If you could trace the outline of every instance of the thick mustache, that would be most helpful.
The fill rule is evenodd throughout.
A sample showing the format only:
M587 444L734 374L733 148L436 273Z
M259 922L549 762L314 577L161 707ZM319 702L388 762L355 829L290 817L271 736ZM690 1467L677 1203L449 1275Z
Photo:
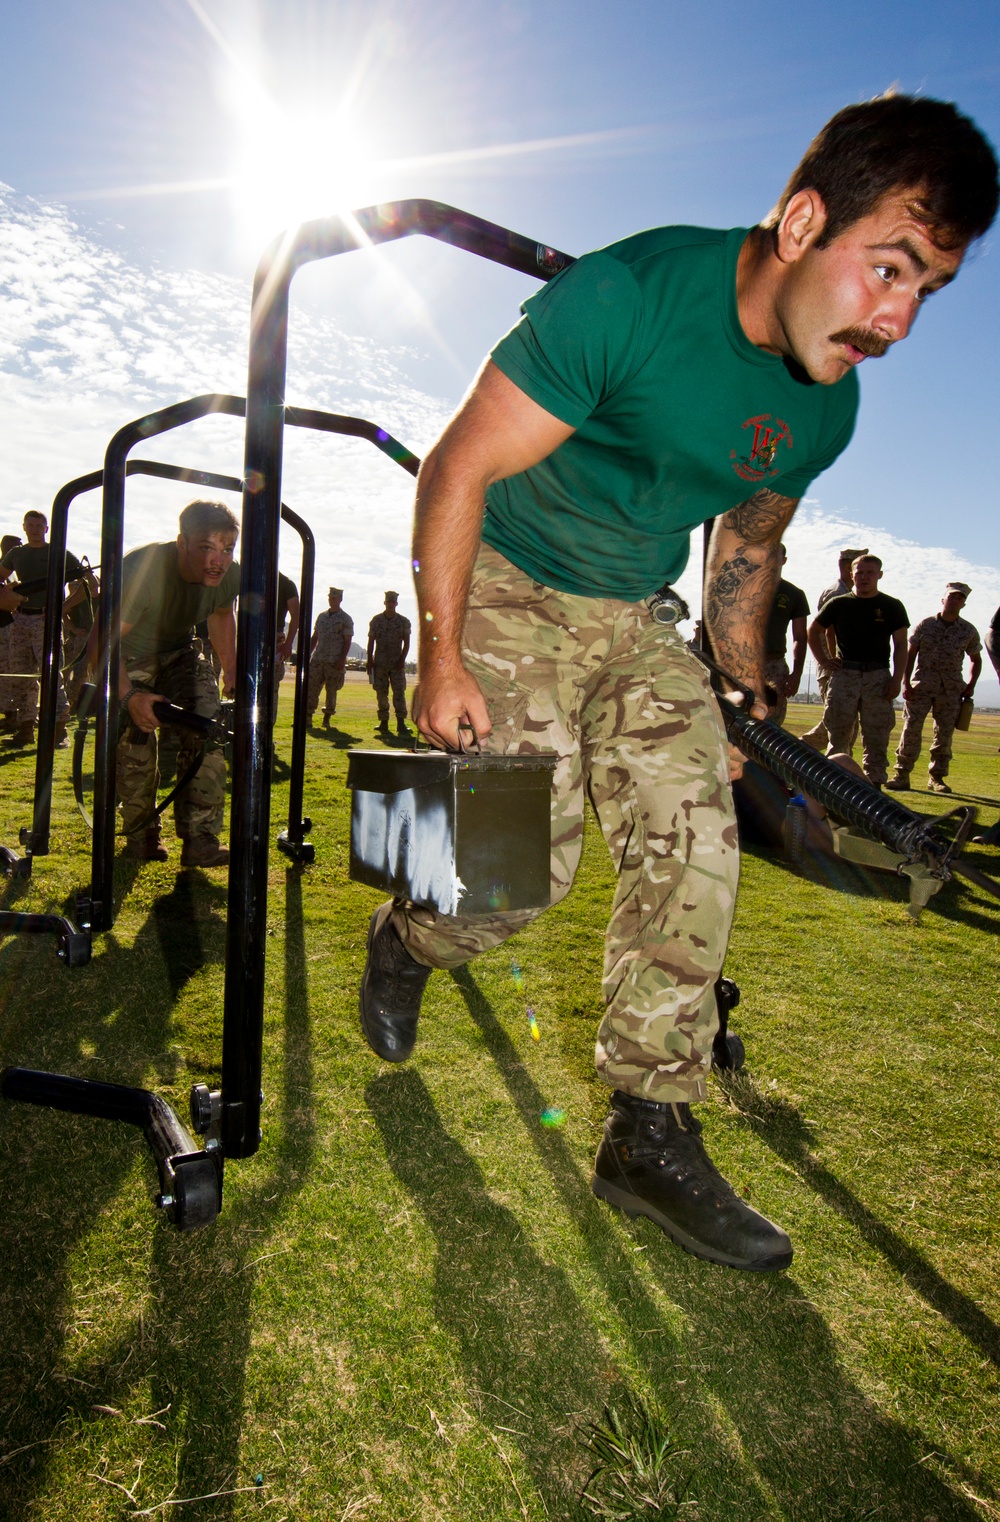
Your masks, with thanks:
M883 357L890 346L889 340L866 328L856 326L843 329L831 336L831 342L835 344L849 344L868 357Z

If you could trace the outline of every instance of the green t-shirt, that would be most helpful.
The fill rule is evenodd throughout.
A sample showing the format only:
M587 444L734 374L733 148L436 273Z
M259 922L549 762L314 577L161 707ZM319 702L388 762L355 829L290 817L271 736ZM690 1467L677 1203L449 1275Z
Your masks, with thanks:
M825 628L832 626L835 630L838 657L846 661L890 666L891 634L909 625L908 613L901 601L881 592L869 598L859 598L854 592L829 600L817 616L817 621Z
M547 411L575 428L575 433L541 463L488 488L482 537L526 573L557 590L638 601L678 577L687 563L690 531L707 518L725 512L764 486L797 499L849 443L859 398L853 370L833 387L812 383L799 368L751 344L738 321L735 264L747 231L670 227L644 232L577 260L523 304L523 320L493 349L492 360L511 381Z
M798 587L782 578L777 587L768 620L765 639L765 649L767 657L782 657L786 654L788 626L797 618L806 618L810 612L806 594Z
M12 548L0 559L0 566L7 571L13 571L21 584L44 578L47 574L50 548L48 544L37 547L23 544ZM85 575L84 568L76 556L67 550L65 558L65 581L76 581ZM45 591L41 590L28 596L22 606L23 610L31 611L42 610L45 605Z
M189 644L195 632L195 626L217 610L232 605L239 592L240 576L238 564L234 561L216 587L185 582L179 574L176 541L143 546L128 553L122 561L122 580L121 623L133 626L122 641L122 653L125 661L172 652Z

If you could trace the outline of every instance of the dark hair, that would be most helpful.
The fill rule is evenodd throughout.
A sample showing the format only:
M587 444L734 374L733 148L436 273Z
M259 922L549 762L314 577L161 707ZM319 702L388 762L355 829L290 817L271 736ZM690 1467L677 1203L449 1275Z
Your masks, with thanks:
M876 555L868 553L857 557L852 563L852 571L859 564L867 562L875 563L881 570L883 567L883 561Z
M773 228L778 224L792 195L811 188L823 198L828 219L816 247L823 247L871 211L882 197L893 190L913 189L912 214L927 227L933 242L944 251L957 248L988 231L998 207L998 170L996 153L979 128L950 102L889 92L872 100L842 108L817 134L764 225Z
M34 518L39 519L47 524L48 520L45 514L38 510L32 510L30 509L25 512L23 520L24 521L30 518Z
M179 532L186 539L198 534L227 533L239 534L239 521L229 507L220 502L204 500L194 500L181 511L179 518Z

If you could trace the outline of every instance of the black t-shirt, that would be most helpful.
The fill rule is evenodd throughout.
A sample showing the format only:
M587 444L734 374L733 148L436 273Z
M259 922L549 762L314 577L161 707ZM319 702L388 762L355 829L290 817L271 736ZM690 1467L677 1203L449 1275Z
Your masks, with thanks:
M787 629L794 619L809 616L809 605L805 593L791 582L781 579L774 595L766 631L766 653L768 657L784 657L787 647Z
M898 600L878 591L872 598L859 598L853 593L831 599L817 615L817 621L824 627L833 627L836 635L837 653L841 660L890 666L891 636L896 630L907 628L909 621L905 606Z
M297 587L291 579L279 571L278 575L277 622L277 630L279 639L284 632L290 601L298 597Z

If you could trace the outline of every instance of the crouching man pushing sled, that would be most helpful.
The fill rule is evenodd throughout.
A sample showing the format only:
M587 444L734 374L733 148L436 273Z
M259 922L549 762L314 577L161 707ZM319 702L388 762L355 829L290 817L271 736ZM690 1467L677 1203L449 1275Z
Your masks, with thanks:
M585 796L590 796L619 873L604 955L605 1013L596 1042L597 1073L613 1092L592 1186L608 1202L649 1217L689 1252L723 1265L767 1272L791 1263L790 1238L735 1194L707 1157L690 1105L704 1099L717 1018L714 987L723 963L738 884L738 846L723 727L703 668L674 629L653 622L646 601L684 570L691 528L715 516L704 594L704 622L717 662L758 695L763 694L764 629L781 565L780 540L803 492L849 443L859 396L854 368L907 336L921 302L955 277L969 242L989 228L997 208L997 158L976 127L947 103L890 95L840 111L815 139L767 222L753 229L656 228L579 259L524 304L522 320L498 345L419 473L413 555L421 617L415 721L431 744L452 749L473 730L495 753L557 752L552 821L552 902L567 893L580 857ZM535 912L450 917L396 898L373 915L361 998L362 1029L383 1059L403 1061L414 1048L421 995L432 968L455 968L525 927Z
M239 569L233 558L239 522L225 504L195 500L181 511L177 540L138 548L124 557L123 574L119 704L130 722L117 748L117 782L129 855L142 860L167 860L155 807L158 780L155 702L164 698L207 719L217 719L221 709L218 678L195 633L195 624L207 619L210 640L221 661L223 689L229 693L235 684L236 638L234 603L239 590ZM176 830L182 842L181 866L226 866L230 853L220 843L225 797L226 765L222 751L206 751L195 775L176 797L174 808ZM201 741L188 730L181 730L177 766L181 776L196 756Z

